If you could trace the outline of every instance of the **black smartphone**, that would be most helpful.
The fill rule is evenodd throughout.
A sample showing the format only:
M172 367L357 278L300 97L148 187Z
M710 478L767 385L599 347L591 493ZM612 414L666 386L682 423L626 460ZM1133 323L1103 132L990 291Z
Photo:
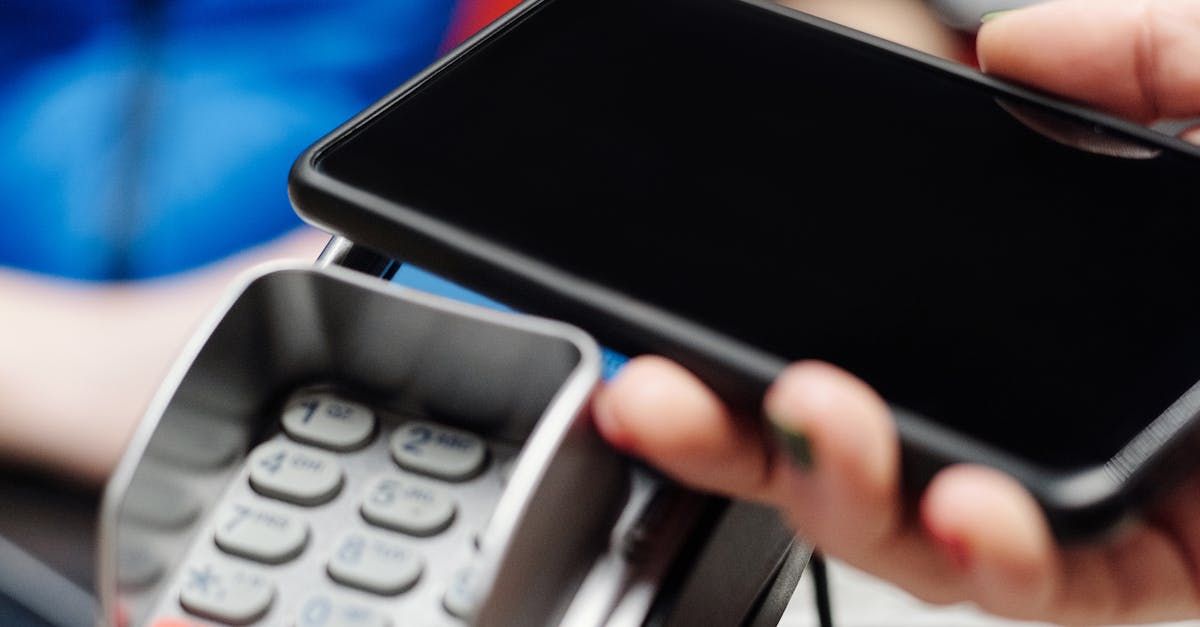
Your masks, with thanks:
M789 360L824 359L852 371L877 388L895 409L902 437L905 480L915 489L946 463L974 460L1008 470L1034 492L1061 538L1099 534L1178 476L1200 452L1200 289L1200 218L1195 193L1200 151L1180 141L808 16L756 0L529 0L461 48L310 148L292 171L290 193L302 217L323 228L446 276L523 310L575 322L620 352L665 354L692 369L741 412L757 416L764 388Z

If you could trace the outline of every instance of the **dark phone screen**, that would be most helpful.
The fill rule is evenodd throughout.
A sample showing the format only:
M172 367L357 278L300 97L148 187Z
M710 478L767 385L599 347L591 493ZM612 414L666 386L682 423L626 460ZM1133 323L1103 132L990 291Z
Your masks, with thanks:
M316 164L324 173L685 317L789 359L820 358L843 366L875 386L888 400L1048 467L1068 469L1103 462L1200 379L1200 212L1195 202L1200 162L1180 153L1140 161L1101 156L1062 146L1024 127L1001 109L983 87L736 0L550 0L516 27L398 102Z

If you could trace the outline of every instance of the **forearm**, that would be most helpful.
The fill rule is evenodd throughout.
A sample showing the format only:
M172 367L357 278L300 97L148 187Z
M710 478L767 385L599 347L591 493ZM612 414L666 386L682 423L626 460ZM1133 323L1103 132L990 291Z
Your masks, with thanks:
M311 231L300 231L209 267L185 275L141 283L114 285L94 285L52 280L9 271L0 271L0 459L24 465L33 465L93 483L101 482L112 468L157 385L193 329L236 273L258 262L282 256L313 260L327 237Z

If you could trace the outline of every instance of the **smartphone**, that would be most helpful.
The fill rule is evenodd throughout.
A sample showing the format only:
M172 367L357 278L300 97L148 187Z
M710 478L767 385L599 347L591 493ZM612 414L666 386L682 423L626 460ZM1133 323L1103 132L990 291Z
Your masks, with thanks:
M891 403L900 428L905 481L914 495L939 467L961 461L985 463L1009 472L1031 489L1060 538L1086 538L1107 529L1183 473L1200 445L1200 298L1194 182L1200 171L1200 151L1181 141L760 0L529 0L443 60L312 146L293 166L289 192L300 215L319 227L436 272L518 309L573 322L622 354L665 354L693 370L738 411L755 418L766 386L790 360L824 359L863 377Z

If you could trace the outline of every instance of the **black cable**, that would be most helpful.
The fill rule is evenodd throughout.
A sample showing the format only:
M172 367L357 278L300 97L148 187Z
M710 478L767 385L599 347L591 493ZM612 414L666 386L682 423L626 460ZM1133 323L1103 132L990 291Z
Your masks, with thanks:
M823 555L815 549L811 556L809 564L809 571L812 576L814 598L820 627L833 627L833 622L827 570Z

